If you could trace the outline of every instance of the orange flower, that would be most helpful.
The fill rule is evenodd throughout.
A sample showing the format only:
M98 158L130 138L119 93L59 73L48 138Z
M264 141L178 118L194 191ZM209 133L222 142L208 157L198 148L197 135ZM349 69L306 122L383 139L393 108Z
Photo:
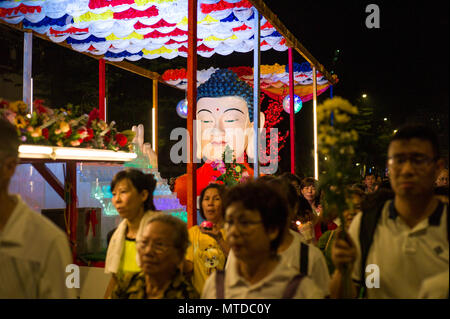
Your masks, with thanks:
M70 129L70 127L68 123L64 121L60 123L60 128L63 133L67 133Z
M78 140L71 141L71 146L75 146L73 147L78 146L80 145L80 143L78 139L77 139Z
M31 136L37 138L37 137L41 137L42 135L42 131L40 127L36 127L38 128L35 128L31 134Z

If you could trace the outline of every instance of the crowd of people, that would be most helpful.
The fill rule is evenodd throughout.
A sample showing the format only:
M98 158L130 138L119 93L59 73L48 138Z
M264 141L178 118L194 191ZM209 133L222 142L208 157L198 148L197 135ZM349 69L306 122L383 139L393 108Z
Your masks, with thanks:
M105 298L118 299L258 299L387 298L449 298L448 173L440 156L437 137L425 126L413 125L398 130L391 140L387 152L388 180L377 180L377 176L369 174L359 183L348 185L349 209L343 212L344 226L339 218L324 216L323 201L317 180L310 177L302 178L290 173L261 177L229 188L212 182L201 191L198 210L205 222L190 228L178 218L157 212L153 204L153 193L157 184L153 176L134 169L127 169L116 174L111 183L113 205L123 219L109 240L105 268L112 278L105 293ZM71 290L65 288L65 267L72 262L66 235L39 214L34 214L18 196L8 194L8 185L17 163L18 140L14 128L1 120L0 133L8 141L0 145L0 276L0 298L73 298Z

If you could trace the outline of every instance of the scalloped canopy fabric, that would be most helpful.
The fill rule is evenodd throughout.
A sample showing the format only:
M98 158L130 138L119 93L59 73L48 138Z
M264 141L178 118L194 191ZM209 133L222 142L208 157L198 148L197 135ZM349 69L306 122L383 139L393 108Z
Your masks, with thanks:
M289 78L288 65L283 65L275 64L273 65L260 65L260 71L261 77L260 84L260 88L266 92L279 96L283 96L289 94L288 90L289 86ZM302 98L303 102L311 100L313 91L312 84L313 70L308 62L298 63L294 62L293 66L294 72L294 93ZM179 69L170 69L165 71L161 77L163 81L180 89L187 90L187 72L185 68ZM238 78L253 87L253 67L240 66L227 68L237 74ZM197 86L205 83L218 68L210 67L209 69L197 70ZM328 81L321 73L317 71L317 94L319 95L323 93L328 89L330 85Z
M153 59L161 57L171 59L178 56L187 57L188 24L187 15L188 0L2 0L0 4L0 19L11 24L22 24L23 28L47 35L54 42L66 42L76 51L87 52L97 55L103 55L105 59L112 61L120 61L124 59L135 61L142 58ZM250 52L253 48L253 39L254 9L248 0L198 0L198 25L197 29L198 45L197 54L204 57L209 57L215 54L226 55L236 52ZM287 50L286 41L265 18L261 16L261 51L272 49L279 51Z
M287 65L282 65L277 64L273 65L260 65L261 81L261 89L278 88L285 88L289 86L289 74ZM298 86L300 85L307 86L312 84L313 71L308 62L298 63L294 63L294 86ZM170 69L165 71L162 75L162 79L169 84L177 87L180 89L186 89L187 87L186 69L182 68L183 69ZM253 67L241 67L230 67L228 68L237 74L240 79L253 86ZM207 81L210 77L217 69L212 67L211 68L197 71L197 87ZM317 85L324 85L328 83L328 81L321 72L317 72Z

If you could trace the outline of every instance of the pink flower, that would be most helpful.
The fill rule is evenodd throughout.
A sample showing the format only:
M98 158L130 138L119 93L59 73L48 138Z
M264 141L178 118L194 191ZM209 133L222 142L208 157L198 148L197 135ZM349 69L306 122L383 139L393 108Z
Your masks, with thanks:
M223 174L226 172L226 168L225 163L219 160L218 161L214 161L210 163L211 167L216 170Z
M84 139L84 138L88 137L88 133L87 129L83 128L81 128L77 130L77 132L80 136L80 139Z
M94 131L90 128L87 129L87 135L88 133L87 137L85 137L83 141L86 142L91 141L94 136Z
M14 124L15 122L16 113L15 113L8 109L5 109L3 112L3 114L4 118L10 122L10 123Z

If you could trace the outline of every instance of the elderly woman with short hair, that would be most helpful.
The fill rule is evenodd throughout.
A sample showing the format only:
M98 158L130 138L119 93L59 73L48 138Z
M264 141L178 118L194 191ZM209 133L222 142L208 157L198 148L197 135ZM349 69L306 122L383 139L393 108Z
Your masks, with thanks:
M194 299L200 297L188 279L187 281L180 270L180 266L184 258L189 242L186 224L177 218L166 214L158 213L150 218L142 230L137 236L137 246L139 262L142 271L136 274L129 274L121 281L112 294L112 299Z
M236 185L227 192L224 200L226 241L227 241L235 258L224 271L216 271L207 279L202 294L202 298L209 299L244 299L267 298L271 299L288 298L323 298L325 295L308 276L304 276L281 260L277 252L282 240L283 233L286 227L289 213L285 198L275 187L259 181Z

